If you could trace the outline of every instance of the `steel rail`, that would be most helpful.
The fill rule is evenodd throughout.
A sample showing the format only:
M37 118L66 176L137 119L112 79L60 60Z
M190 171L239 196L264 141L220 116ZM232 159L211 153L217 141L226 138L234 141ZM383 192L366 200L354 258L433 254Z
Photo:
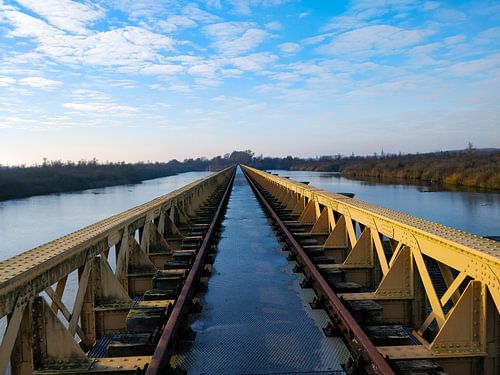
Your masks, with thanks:
M214 215L214 217L209 227L184 284L176 301L166 325L165 326L155 351L145 373L147 375L157 375L164 374L170 362L172 346L175 335L181 319L188 304L192 297L207 255L208 255L210 243L217 225L227 201L234 181L235 171L233 171L223 196Z
M221 171L195 181L183 187L142 204L88 226L0 262L0 318L12 312L17 301L23 300L25 301L49 287L66 275L83 266L86 260L99 254L118 243L129 228L138 228L148 219L154 219L160 216L161 210L169 208L176 202L181 201L201 187L212 183L225 174L232 166Z
M294 192L301 199L305 198L342 215L348 220L367 226L377 233L414 249L419 253L467 275L475 280L485 284L492 297L498 312L500 312L500 242L462 231L383 207L367 203L357 199L350 198L315 187L303 184L258 170L252 167L244 166L248 173L260 184L271 186L281 192L285 191Z
M325 305L328 314L338 328L348 346L349 346L354 357L359 361L364 361L363 367L371 374L376 375L395 375L394 371L382 356L357 322L344 305L317 268L277 214L254 183L243 167L242 169L245 175L257 197L261 202L266 210L277 224L281 233L283 234L304 268L304 274L311 280L314 285L316 292L326 298Z

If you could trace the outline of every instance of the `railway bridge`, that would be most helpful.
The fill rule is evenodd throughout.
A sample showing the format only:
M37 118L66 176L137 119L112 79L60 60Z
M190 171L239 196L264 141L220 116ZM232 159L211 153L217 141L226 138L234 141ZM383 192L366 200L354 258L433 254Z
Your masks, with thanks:
M168 374L197 373L216 374L257 373L253 368L232 367L224 362L215 371L206 363L221 361L223 350L232 354L225 357L237 363L244 354L251 363L263 362L263 351L273 362L273 367L258 373L349 374L500 374L500 243L339 194L329 192L245 166L238 170L233 166L146 203L8 259L0 263L0 317L7 321L0 348L0 373L25 374ZM224 324L226 336L204 344L203 371L180 358L196 348L197 328L192 326L193 317L209 313L216 321L215 306L204 312L203 295L220 287L209 282L217 277L217 260L227 248L222 246L225 231L239 222L238 230L251 232L253 228L248 205L243 216L226 222L225 213L234 187L245 185L237 201L231 201L229 211L245 200L256 200L269 219L281 248L280 256L287 259L294 272L291 276L310 298L305 314L320 311L326 316L321 334L332 339L317 349L309 337L292 334L309 320L280 294L285 287L255 285L272 275L245 268L243 253L237 252L243 241L230 243L233 252L225 256L242 271L247 287L235 290L234 278L222 293L235 292L240 303L229 311L234 319L251 320L259 304L272 303L261 311L266 315L252 326L252 331L272 329L272 334L261 332L265 344L250 352L240 353L245 338L255 334ZM286 367L287 355L308 363L321 351L338 350L327 346L342 346L346 353L339 368ZM254 254L266 252L261 242L254 245ZM257 267L265 269L268 264L256 258ZM260 299L250 298L254 289L260 292ZM309 330L322 330L313 324ZM231 273L231 265L223 271Z

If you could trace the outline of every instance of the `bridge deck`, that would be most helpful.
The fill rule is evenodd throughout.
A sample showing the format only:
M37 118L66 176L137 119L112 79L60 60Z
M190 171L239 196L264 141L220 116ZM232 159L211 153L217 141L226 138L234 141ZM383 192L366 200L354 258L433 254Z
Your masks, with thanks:
M500 243L486 239L250 168L238 172L233 194L234 166L176 191L14 257L0 263L0 318L9 323L0 344L0 374L10 365L14 375L111 374L158 375L186 370L191 374L334 373L342 368L350 374L394 375L447 373L461 375L500 373ZM76 276L79 284L73 302L66 306L62 299L69 278ZM230 203L222 231L218 229L229 197Z
M340 364L345 363L350 355L340 338L325 337L321 329L328 324L328 318L324 310L312 310L308 303L315 297L311 289L300 289L299 282L302 277L293 273L293 265L286 260L286 253L281 250L283 245L277 238L242 173L238 170L228 206L213 272L208 284L208 292L200 299L204 309L200 315L194 317L191 327L197 334L196 339L183 354L176 356L175 363L192 375L198 374L285 373L333 373L341 370Z

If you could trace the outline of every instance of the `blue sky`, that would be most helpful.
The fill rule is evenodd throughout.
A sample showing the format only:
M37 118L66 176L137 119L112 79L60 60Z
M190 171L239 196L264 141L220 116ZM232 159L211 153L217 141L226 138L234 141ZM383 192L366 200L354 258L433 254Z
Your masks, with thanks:
M500 1L321 0L248 0L158 1L123 0L105 1L36 0L0 1L0 165L40 162L43 158L69 160L89 159L110 160L164 160L223 154L234 149L251 149L257 154L311 156L327 154L371 154L375 152L420 152L464 148L470 141L477 147L500 147Z

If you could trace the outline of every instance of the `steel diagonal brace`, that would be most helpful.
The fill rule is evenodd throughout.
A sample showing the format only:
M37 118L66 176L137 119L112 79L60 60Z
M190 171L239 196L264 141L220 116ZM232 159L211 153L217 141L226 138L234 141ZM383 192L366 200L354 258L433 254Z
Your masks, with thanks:
M0 374L6 373L7 368L11 353L14 346L18 331L21 324L23 313L27 305L28 301L18 301L13 312L10 317L6 332L0 346Z

